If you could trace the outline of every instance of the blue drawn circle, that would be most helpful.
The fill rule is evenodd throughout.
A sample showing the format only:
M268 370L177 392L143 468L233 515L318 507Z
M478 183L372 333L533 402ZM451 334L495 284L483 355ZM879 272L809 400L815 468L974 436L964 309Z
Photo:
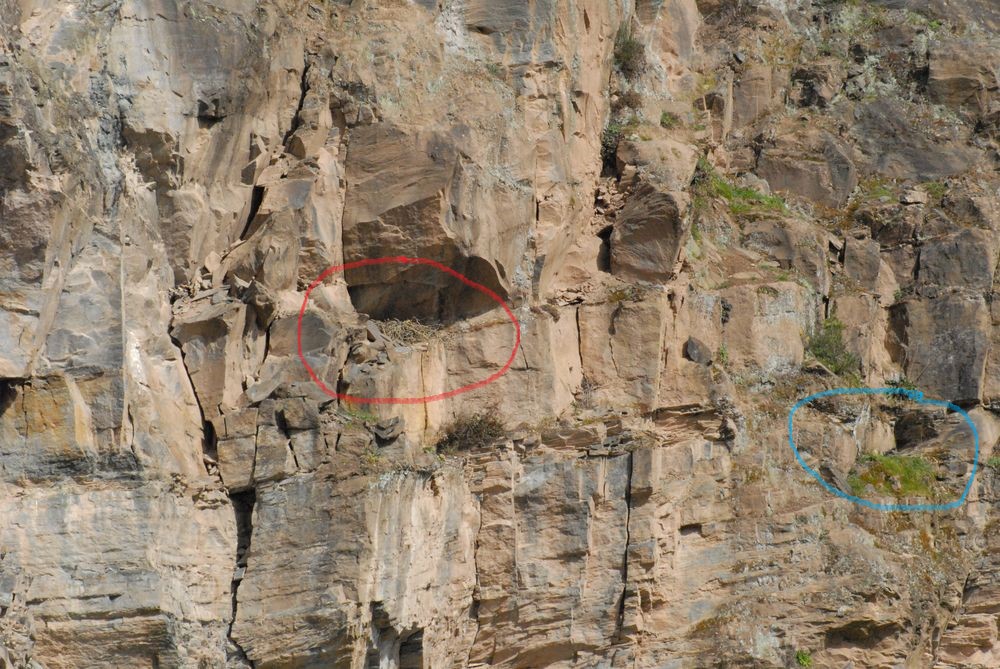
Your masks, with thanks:
M956 508L964 504L971 489L978 465L979 457L979 435L973 420L963 409L949 402L938 400L926 399L921 391L891 387L889 388L835 388L810 395L797 401L788 414L788 435L789 443L800 466L830 492L838 496L863 506L882 511L942 511ZM862 395L884 394L904 396L921 404L945 407L960 414L971 428L974 440L975 450L972 470L961 497L957 500L944 504L880 504L850 495L831 485L816 471L807 465L796 446L793 435L793 418L796 411L811 401L822 397L853 394Z

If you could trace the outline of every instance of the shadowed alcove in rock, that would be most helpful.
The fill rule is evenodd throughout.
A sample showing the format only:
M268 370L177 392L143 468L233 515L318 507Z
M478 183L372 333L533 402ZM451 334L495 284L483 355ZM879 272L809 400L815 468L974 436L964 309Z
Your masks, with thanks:
M498 303L482 292L464 283L457 278L430 265L410 265L391 263L363 267L346 271L346 278L351 299L356 310L379 320L394 319L404 320L409 319L425 323L444 325L475 317L499 307ZM500 283L502 277L490 263L479 257L456 256L448 259L431 258L460 273L470 280L491 290L503 299L507 300L507 292Z

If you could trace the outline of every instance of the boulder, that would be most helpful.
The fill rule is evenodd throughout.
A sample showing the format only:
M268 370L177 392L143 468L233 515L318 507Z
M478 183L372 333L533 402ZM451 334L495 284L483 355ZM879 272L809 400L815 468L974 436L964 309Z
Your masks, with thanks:
M713 355L711 350L701 341L693 337L689 337L684 346L684 354L686 358L698 364L706 365L711 364Z
M627 165L635 166L650 179L669 191L683 191L689 187L696 171L698 156L698 151L696 147L666 135L665 130L653 129L655 136L648 140L639 140L624 139L619 143L616 155L619 172L623 171Z
M643 182L636 189L619 214L610 239L611 250L610 257L612 274L627 279L661 282L670 278L674 273L674 268L690 230L689 222L684 216L685 203L682 195L667 191L649 182Z

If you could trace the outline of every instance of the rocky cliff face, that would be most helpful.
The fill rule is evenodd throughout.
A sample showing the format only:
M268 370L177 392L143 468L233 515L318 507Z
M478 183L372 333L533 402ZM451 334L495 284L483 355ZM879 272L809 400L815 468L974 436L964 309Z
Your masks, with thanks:
M1000 664L1000 542L997 536L1000 320L993 302L1000 241L1000 10L989 0L530 0L204 0L0 0L0 667L48 667L993 667ZM801 467L788 443L788 411L800 397L839 386L912 387L965 409L979 432L978 466L964 505L934 512L879 511L832 494ZM791 426L803 460L834 488L880 505L958 500L976 461L969 428L958 414L882 394L809 403ZM297 353L332 392L362 397L431 397L484 379L503 367L515 342L511 320L483 293L428 265L383 264L335 273L305 293L326 267L388 255L432 258L509 303L522 331L510 371L491 384L441 401L388 404L341 401L318 388Z

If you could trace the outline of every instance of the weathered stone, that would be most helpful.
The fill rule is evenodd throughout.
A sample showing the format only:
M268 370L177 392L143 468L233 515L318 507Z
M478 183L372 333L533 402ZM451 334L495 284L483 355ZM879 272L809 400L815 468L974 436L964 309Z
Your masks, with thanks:
M989 312L982 296L943 295L932 299L907 301L896 306L892 309L891 325L903 354L902 358L907 377L920 378L921 388L936 397L947 397L954 402L978 401L982 395L986 357L989 344Z
M319 428L319 410L316 404L303 398L293 398L281 402L280 411L285 428L292 430L307 430Z
M781 268L797 270L819 292L828 293L830 280L826 257L826 239L822 231L794 218L781 219L763 218L758 220L750 221L744 226L743 242L746 247L765 254L775 260Z
M811 328L815 311L813 292L791 281L765 285L746 285L724 289L721 293L731 306L731 315L722 336L730 362L734 365L755 368L768 373L785 372L796 368L802 363L804 354L804 336Z
M930 135L928 127L915 121L911 110L894 106L883 99L861 104L855 113L856 121L850 128L858 146L872 168L888 178L909 179L919 182L933 181L966 171L982 159L981 151L958 140L942 141Z
M984 294L990 290L993 284L994 272L997 262L997 245L993 234L984 230L968 229L946 237L933 239L924 242L920 249L917 282L923 292L936 288L946 288L957 287Z
M913 204L911 205L926 204L929 202L929 197L927 193L922 190L914 189L905 192L900 198L900 202L904 204Z
M827 206L842 206L858 184L856 169L846 145L840 140L830 134L811 128L785 127L778 128L779 136L774 146L761 151L757 160L756 173L770 184L772 190L789 192Z
M172 335L180 341L185 358L185 363L201 403L209 417L215 417L226 408L234 408L242 391L242 337L245 325L246 306L240 302L230 302L214 304L207 300L201 300L192 304L189 311L174 316Z
M846 274L867 290L874 290L880 273L881 265L880 244L876 241L864 238L860 239L848 238L845 243L844 254L844 270Z
M620 171L627 165L637 166L651 180L668 191L680 192L688 188L695 173L698 155L695 147L667 136L655 139L634 141L624 140L618 144L616 156Z
M253 476L254 482L265 482L283 478L293 473L297 469L293 454L289 446L289 438L277 427L266 425L260 425L257 432Z
M945 40L935 44L929 51L927 91L930 97L938 102L979 112L985 111L992 100L1000 99L1000 81L997 74L997 68L1000 64L1000 49L990 47L985 44L968 40Z
M226 489L231 492L240 492L251 487L253 483L254 466L256 449L256 437L252 435L224 439L220 440L217 445L219 471Z
M712 361L712 352L704 343L690 336L684 345L684 351L685 357L694 362L700 364L710 364Z
M777 102L777 92L781 89L783 81L787 81L787 73L776 72L774 68L765 64L754 64L745 71L735 82L733 88L733 122L735 127L745 126L757 120L770 111Z
M789 96L798 105L804 107L814 106L821 108L827 107L835 96L840 90L845 74L842 63L838 59L826 58L796 69L791 74L792 89Z
M673 275L674 267L689 231L689 225L684 216L684 201L675 195L649 183L641 183L620 213L611 236L611 272L624 278L652 281L664 281Z
M405 423L399 416L388 419L383 419L374 425L373 431L380 440L387 441L391 441L400 435L405 427Z

